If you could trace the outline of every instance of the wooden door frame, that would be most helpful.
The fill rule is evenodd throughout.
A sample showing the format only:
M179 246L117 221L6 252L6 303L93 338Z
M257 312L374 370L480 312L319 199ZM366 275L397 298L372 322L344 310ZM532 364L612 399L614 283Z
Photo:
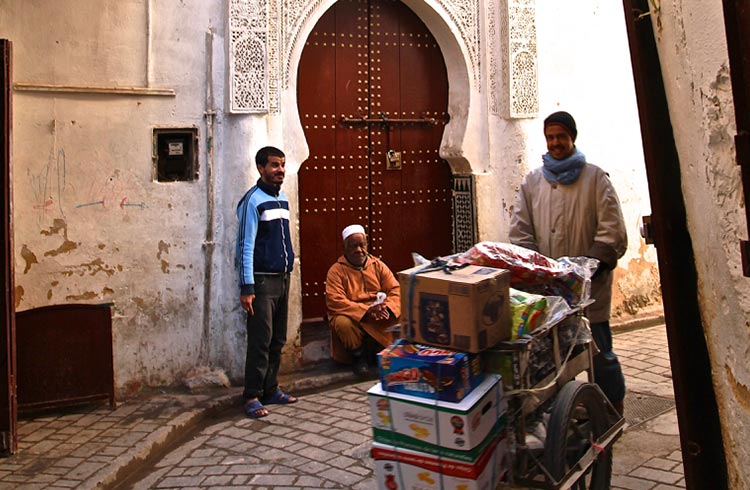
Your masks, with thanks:
M695 262L682 191L680 164L669 114L669 110L649 8L649 0L623 0L624 10L632 64L652 211L653 240L658 252L658 261L682 453L686 488L703 488L722 489L728 486L727 472L720 420L712 379L712 371L700 313Z
M2 210L3 228L2 228L4 288L4 293L1 298L3 320L0 335L3 360L0 364L4 381L0 386L0 455L14 454L17 450L17 436L16 363L14 284L13 237L12 228L12 185L11 174L12 110L12 44L9 40L0 39L0 117L0 148L2 148L2 187L3 191Z

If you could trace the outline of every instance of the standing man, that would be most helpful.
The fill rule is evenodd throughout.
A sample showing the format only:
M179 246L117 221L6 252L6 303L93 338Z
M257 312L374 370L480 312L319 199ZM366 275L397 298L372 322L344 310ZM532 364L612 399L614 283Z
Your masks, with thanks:
M270 414L263 404L287 404L296 402L297 398L280 391L277 380L282 349L286 341L289 284L294 258L289 229L289 205L287 197L281 190L285 174L285 154L275 147L264 147L257 152L255 160L260 177L256 184L241 199L237 207L238 231L236 256L238 262L241 306L247 313L247 347L243 396L245 414L251 418L261 418Z
M331 354L335 361L347 362L349 353L353 363L353 370L356 375L363 376L368 375L367 355L366 348L369 340L373 340L379 349L387 347L395 340L389 329L398 322L400 311L400 286L390 269L381 260L367 253L367 240L364 228L360 225L356 224L346 227L342 232L344 253L329 269L326 279L326 302L332 335L331 340Z
M627 246L627 235L618 197L607 173L598 167L586 162L586 156L575 147L577 132L575 120L568 112L554 112L544 120L544 130L548 151L543 157L543 166L529 173L521 185L511 220L510 242L553 258L568 256L586 256L598 259L601 263L592 278L591 295L595 301L586 313L591 323L591 330L600 352L594 359L595 380L617 410L622 414L625 391L625 383L620 364L612 348L611 328L609 323L613 277L612 272Z

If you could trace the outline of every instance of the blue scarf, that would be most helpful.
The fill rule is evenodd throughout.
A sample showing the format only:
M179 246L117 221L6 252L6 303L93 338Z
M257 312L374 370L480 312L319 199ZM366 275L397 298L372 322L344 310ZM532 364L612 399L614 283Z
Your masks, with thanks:
M576 148L572 154L566 158L561 160L554 159L549 153L543 154L543 175L547 181L554 184L557 183L565 185L573 184L578 178L582 169L586 163L586 156Z

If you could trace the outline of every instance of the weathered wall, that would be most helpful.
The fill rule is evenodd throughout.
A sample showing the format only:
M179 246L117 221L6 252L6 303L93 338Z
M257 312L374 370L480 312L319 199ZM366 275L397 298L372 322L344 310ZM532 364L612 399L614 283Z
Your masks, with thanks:
M237 202L258 177L252 157L257 149L270 143L284 149L303 146L284 137L282 116L227 113L226 0L165 2L146 0L110 2L67 0L54 3L0 0L0 36L14 41L15 83L55 86L56 91L44 92L17 89L14 93L14 209L17 277L16 304L18 311L56 303L113 303L115 382L121 396L143 385L175 384L196 364L225 369L235 383L243 376L246 337L234 264ZM152 130L156 127L198 128L199 139L199 180L192 182L156 183L152 153ZM283 362L286 370L295 368L300 317L299 266L297 262L291 293L288 348ZM286 189L296 213L296 173L301 159L289 158ZM111 90L93 94L101 88L135 88L133 96ZM174 95L151 95L148 89L170 89ZM214 112L212 129L205 112Z
M121 394L145 385L176 383L191 367L202 364L225 369L236 383L243 375L245 345L244 314L239 307L234 258L237 201L258 177L251 159L259 147L270 144L287 150L287 181L284 187L292 202L293 236L297 250L297 171L308 154L296 109L296 66L307 34L332 0L294 9L308 9L289 52L290 79L279 87L281 113L230 114L227 110L227 0L130 0L103 3L95 0L62 0L56 1L0 0L0 36L14 41L16 83L65 86L135 87L137 94L97 93L83 89L70 93L15 90L14 205L18 310L59 303L114 303L115 380ZM581 0L573 10L554 0L538 0L537 9L540 115L562 108L574 113L580 128L579 146L590 158L610 172L622 200L630 236L630 247L617 272L616 311L632 313L659 300L654 251L643 245L637 231L640 216L649 210L623 19L618 7L605 0ZM487 80L473 80L472 70L486 69L488 63L465 59L467 48L440 1L405 0L431 29L443 50L449 72L451 122L440 150L456 170L477 175L477 204L480 239L506 241L510 213L518 184L527 170L538 165L545 149L540 119L506 120L487 111ZM196 127L199 135L199 180L185 183L154 182L151 141L153 127ZM295 369L300 354L299 327L302 320L299 271L305 257L298 257L292 284L288 341L282 369ZM173 89L173 95L148 94L153 88ZM481 39L486 40L491 26L481 24Z
M747 238L740 170L735 162L733 136L736 132L721 1L676 0L671 2L656 2L660 7L658 14L652 16L665 82L670 112L682 173L682 187L697 270L700 308L711 361L714 383L723 431L725 449L732 488L750 488L750 476L746 471L750 458L750 449L747 444L750 434L750 372L748 365L750 294L748 279L742 275L739 241Z
M135 389L141 384L168 384L196 363L200 347L203 303L204 252L202 246L206 226L205 131L203 114L205 110L206 30L223 19L221 2L181 2L150 9L147 1L108 2L67 0L58 2L3 1L0 5L0 36L14 41L14 78L16 83L109 87L164 87L174 89L176 96L93 94L86 88L72 94L14 91L14 217L16 252L16 303L19 310L50 304L114 302L115 379L120 389ZM152 127L199 127L201 180L185 183L154 183L151 147Z

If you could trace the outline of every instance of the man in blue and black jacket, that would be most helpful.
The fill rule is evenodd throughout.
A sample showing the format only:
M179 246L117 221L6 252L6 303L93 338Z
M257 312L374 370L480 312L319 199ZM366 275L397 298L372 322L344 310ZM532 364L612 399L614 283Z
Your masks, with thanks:
M294 260L289 223L289 201L281 189L285 174L285 154L277 148L265 147L258 151L255 158L260 177L256 184L241 199L237 208L238 223L237 256L240 284L240 299L242 308L247 312L247 348L243 397L245 414L252 419L268 416L267 404L287 404L296 402L297 398L285 393L279 388L277 379L283 346L286 342L289 282Z

